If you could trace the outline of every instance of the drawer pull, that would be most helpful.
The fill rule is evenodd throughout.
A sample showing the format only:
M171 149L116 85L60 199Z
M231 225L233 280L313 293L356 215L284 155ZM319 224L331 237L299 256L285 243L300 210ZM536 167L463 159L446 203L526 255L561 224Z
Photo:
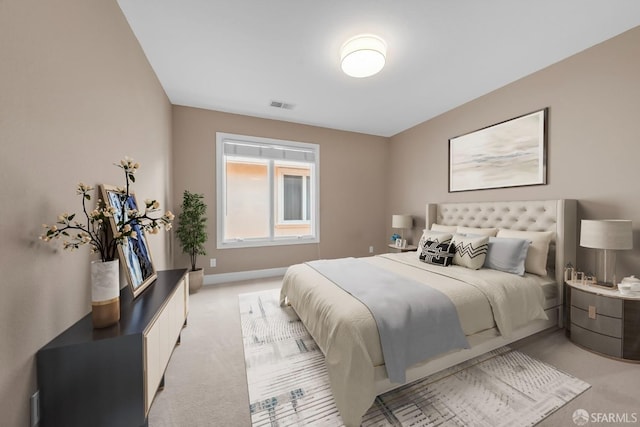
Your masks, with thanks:
M588 310L588 317L591 319L596 319L596 307L591 305L589 305Z

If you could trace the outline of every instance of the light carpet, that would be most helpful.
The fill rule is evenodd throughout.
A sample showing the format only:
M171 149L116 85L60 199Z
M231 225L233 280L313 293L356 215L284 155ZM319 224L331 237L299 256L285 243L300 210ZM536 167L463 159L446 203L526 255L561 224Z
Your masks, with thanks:
M524 354L504 347L379 396L363 418L363 427L379 426L532 426L589 388L588 384ZM292 308L279 306L279 289L239 295L239 301L252 426L343 426L332 396L323 355Z

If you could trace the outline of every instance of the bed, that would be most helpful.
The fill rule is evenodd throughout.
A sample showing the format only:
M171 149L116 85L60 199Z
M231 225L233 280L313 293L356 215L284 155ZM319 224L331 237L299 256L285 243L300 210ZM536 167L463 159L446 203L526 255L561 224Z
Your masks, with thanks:
M416 252L381 255L358 259L358 264L365 264L413 282L425 283L443 293L453 302L463 331L468 341L468 348L448 351L411 365L406 370L406 383L413 381L546 329L562 326L562 290L564 267L569 262L575 265L576 236L576 200L526 201L426 204L425 236L433 229L466 231L456 236L476 236L476 232L493 229L507 238L515 234L536 240L538 234L548 236L548 246L543 261L536 259L535 274L530 272L527 257L527 271L522 276L488 268L472 269L457 265L447 267L437 266L420 261ZM333 395L345 425L356 426L378 395L403 385L389 379L377 326L369 308L308 263L290 266L283 280L280 302L292 306L324 354Z

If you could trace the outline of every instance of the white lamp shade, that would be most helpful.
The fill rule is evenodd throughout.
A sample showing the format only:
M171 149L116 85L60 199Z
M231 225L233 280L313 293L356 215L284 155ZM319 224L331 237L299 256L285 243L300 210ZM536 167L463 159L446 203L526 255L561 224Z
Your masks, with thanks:
M412 227L412 217L409 215L393 215L392 218L392 228L408 229Z
M581 220L581 227L580 246L589 248L602 249L624 250L633 248L633 243L632 222L629 220Z
M341 67L344 73L352 77L361 78L368 77L378 73L384 67L386 60L386 43L380 38L376 36L367 34L354 37L345 42L341 49Z

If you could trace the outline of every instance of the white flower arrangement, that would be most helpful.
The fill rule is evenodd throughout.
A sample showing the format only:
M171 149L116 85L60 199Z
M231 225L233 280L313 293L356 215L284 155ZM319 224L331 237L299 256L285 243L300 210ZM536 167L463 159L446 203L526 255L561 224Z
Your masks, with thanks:
M98 199L96 207L89 212L87 208L87 202L91 201L91 197L94 187L80 182L75 192L82 197L82 208L85 219L81 222L75 219L77 214L64 213L58 216L56 224L52 225L42 224L47 231L39 237L42 241L48 241L64 238L63 249L73 251L84 245L90 245L92 253L99 253L102 261L109 261L115 259L117 246L126 243L128 238L135 239L139 237L131 224L138 224L141 229L152 234L157 234L162 227L167 231L171 229L174 216L171 211L167 211L160 217L151 216L159 210L159 201L148 199L144 201L145 207L143 212L128 209L125 216L125 203L121 203L123 212L119 215L120 219L116 225L117 233L111 233L109 222L117 212L114 207L107 205L102 199ZM122 201L126 201L130 195L130 183L135 182L135 174L140 164L126 157L115 165L124 170L126 187L116 189Z

